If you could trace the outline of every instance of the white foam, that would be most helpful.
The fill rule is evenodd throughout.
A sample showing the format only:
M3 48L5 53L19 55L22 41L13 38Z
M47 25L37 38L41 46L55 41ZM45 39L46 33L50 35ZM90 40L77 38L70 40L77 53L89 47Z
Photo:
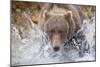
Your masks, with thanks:
M11 33L12 42L11 40L12 49L11 47L12 51L12 65L22 65L37 64L53 63L73 62L78 61L86 61L95 60L95 55L94 57L95 51L93 47L95 44L95 37L94 39L95 33L95 21L83 21L86 22L87 24L82 25L85 27L83 27L84 29L84 34L86 35L86 39L90 45L91 46L90 50L91 48L91 53L89 54L87 53L84 57L80 58L78 54L78 51L77 50L71 49L70 50L66 52L67 51L63 52L61 51L57 52L54 52L52 49L52 45L51 47L50 43L45 37L46 34L39 29L38 26L36 26L32 28L28 31L29 33L29 35L25 34L23 34L30 37L28 38L21 39L17 29L14 25L10 26L13 28L11 28L12 34ZM88 23L89 22L93 22L92 23ZM93 20L95 20L94 18ZM35 31L34 29L35 27Z

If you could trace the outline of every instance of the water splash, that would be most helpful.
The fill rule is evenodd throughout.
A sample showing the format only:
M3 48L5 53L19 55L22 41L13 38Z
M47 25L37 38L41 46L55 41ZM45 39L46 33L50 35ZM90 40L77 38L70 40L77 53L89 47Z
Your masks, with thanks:
M84 32L82 33L86 36L85 41L86 39L90 46L90 53L85 53L84 57L79 57L78 52L78 47L74 49L72 46L64 46L64 48L62 48L63 50L56 52L54 52L51 45L50 46L50 42L49 39L45 36L47 36L47 34L41 31L37 25L33 24L31 25L33 25L32 28L30 28L27 32L28 34L25 33L21 35L27 36L29 36L22 39L17 28L12 23L11 26L11 48L12 52L11 50L12 57L11 62L12 60L12 65L23 65L38 64L56 63L70 62L85 61L95 60L95 17L93 17L90 21L84 20L84 24L82 25L82 29ZM74 40L73 38L73 43L76 45Z

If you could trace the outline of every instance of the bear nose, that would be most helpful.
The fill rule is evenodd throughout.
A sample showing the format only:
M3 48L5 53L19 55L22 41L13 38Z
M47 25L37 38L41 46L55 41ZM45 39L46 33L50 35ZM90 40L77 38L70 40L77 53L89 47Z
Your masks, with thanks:
M58 51L59 49L59 47L54 47L54 49L53 47L54 51Z

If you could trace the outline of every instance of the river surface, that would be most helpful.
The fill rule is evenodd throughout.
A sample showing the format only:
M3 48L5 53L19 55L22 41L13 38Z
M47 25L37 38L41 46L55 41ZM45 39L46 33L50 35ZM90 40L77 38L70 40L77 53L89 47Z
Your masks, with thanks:
M33 27L31 28L25 33L23 35L24 38L22 39L17 28L12 23L11 26L11 64L14 65L28 65L41 64L56 63L71 62L86 61L94 61L95 59L95 44L96 46L95 41L95 17L91 18L90 20L86 20L82 21L84 22L82 26L82 30L85 31L82 33L86 36L85 40L87 40L87 41L90 46L89 50L91 51L89 53L85 53L83 57L79 57L78 50L73 48L69 46L70 47L66 46L63 46L65 47L61 49L64 49L57 52L54 52L52 49L52 45L51 47L49 40L47 40L45 36L47 35L39 29L37 25L33 24Z

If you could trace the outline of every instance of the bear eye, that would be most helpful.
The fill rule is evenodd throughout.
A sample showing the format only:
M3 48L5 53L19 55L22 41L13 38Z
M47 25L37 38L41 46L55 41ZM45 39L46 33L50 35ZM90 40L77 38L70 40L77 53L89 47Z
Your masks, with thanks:
M58 31L58 33L62 33L62 31Z
M64 31L58 31L58 33L64 33Z
M49 32L53 33L56 31L52 30Z

